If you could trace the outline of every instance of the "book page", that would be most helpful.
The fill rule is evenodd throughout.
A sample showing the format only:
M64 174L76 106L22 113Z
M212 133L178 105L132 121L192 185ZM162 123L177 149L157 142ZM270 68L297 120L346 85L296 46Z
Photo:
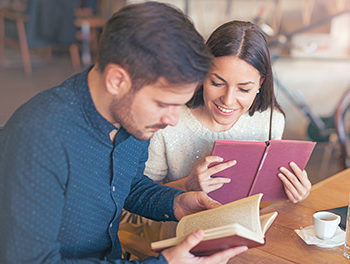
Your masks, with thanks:
M203 229L203 230L237 223L246 228L258 234L258 235L262 235L261 225L260 224L259 207L260 201L262 197L262 194L258 194L243 199L226 204L216 208L200 212L190 215L183 217L180 221L177 227L176 236L178 237L185 236L199 229Z
M263 235L264 233L264 236L266 232L269 228L277 216L278 214L277 212L273 212L268 214L262 215L260 217L260 221Z
M240 225L241 224L236 224L231 224L206 230L204 232L204 236L203 240L207 240L219 238L223 237L228 236L238 235L258 242L260 243L264 243L264 237Z

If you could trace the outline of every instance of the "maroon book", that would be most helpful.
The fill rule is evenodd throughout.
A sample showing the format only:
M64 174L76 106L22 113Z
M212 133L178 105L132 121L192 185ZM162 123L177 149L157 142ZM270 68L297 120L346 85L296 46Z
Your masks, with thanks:
M259 210L261 201L263 194L254 195L226 204L219 207L195 213L184 217L179 221L176 232L173 238L158 241L151 244L152 249L159 252L167 248L175 246L182 242L188 235L198 229L204 230L204 239L190 251L195 255L209 255L229 248L246 245L248 248L265 245L265 235L271 225L277 216L277 212L272 212L267 214L261 215Z
M230 236L222 237L215 239L203 241L196 246L191 250L191 253L198 256L207 256L226 249L235 247L240 246L246 246L249 248L251 248L264 245L266 243L260 243L253 240L251 240L243 236L237 235L236 234Z
M256 241L246 237L243 235L236 234L233 230L231 234L227 234L217 238L204 240L190 250L191 253L197 256L207 256L226 249L235 247L240 246L246 246L249 248L265 245L265 240L261 241ZM184 238L181 239L177 238L173 238L152 243L152 249L157 252L160 252L165 249L171 247L175 246L180 243ZM234 226L231 227L234 228Z
M207 194L212 198L224 204L230 202L255 194L260 193L264 194L263 201L270 201L287 199L282 183L278 176L279 168L283 166L291 170L289 164L292 160L302 169L304 169L311 155L316 143L310 141L288 140L272 140L264 142L260 141L244 141L216 140L214 146L212 154L222 157L224 161L237 160L237 164L212 176L213 177L226 177L231 179L231 182L225 184L220 188Z

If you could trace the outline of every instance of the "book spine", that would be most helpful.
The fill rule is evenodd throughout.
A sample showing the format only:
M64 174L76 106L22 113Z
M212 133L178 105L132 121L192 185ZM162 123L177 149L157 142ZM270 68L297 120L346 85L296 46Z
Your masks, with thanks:
M256 173L255 174L254 179L249 189L248 196L250 196L251 195L258 178L259 174L260 171L263 165L268 153L270 144L269 141L265 141L266 145L264 153L260 161L259 166Z

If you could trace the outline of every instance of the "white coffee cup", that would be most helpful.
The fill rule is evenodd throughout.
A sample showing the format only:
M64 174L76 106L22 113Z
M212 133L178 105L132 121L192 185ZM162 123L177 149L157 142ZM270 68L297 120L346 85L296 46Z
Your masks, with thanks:
M313 223L316 236L321 239L328 239L333 237L334 236L341 219L342 218L338 215L330 212L325 211L321 211L313 214Z

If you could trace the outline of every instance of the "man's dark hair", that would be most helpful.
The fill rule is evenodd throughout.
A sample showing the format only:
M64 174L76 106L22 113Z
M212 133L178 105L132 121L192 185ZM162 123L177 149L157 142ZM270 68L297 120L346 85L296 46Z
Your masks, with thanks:
M129 5L116 12L106 24L100 38L99 43L97 63L100 71L104 70L107 64L111 63L119 65L127 70L132 80L134 89L139 89L145 85L155 83L159 77L163 77L169 82L175 84L195 83L202 82L211 65L211 55L207 48L201 35L197 32L192 23L181 11L165 4L154 2L145 2L147 3Z
M272 106L277 109L283 112L276 100L274 93L272 69L271 66L270 55L264 35L260 29L255 25L249 22L237 21L230 21L217 28L211 35L207 41L207 45L214 57L231 56L236 56L248 63L258 70L261 76L264 80L260 88L260 92L258 93L249 110L249 115L253 115L255 111L263 111ZM194 108L204 104L203 97L203 85L201 85L193 97L187 105L192 108Z

